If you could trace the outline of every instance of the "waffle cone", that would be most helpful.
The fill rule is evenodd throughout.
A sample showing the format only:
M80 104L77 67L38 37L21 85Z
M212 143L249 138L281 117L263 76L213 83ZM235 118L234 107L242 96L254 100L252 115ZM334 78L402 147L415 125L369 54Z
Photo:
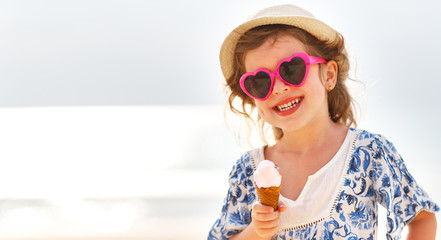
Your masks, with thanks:
M259 196L260 202L261 204L273 207L274 210L277 210L278 208L279 197L280 191L281 186L276 187L274 186L266 188L262 187L262 188L259 187L255 184L258 196Z

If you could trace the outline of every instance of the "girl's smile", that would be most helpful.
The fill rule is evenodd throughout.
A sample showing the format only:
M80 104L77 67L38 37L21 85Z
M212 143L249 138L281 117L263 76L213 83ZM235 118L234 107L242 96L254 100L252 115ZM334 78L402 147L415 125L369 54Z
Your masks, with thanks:
M292 97L277 103L277 105L272 109L276 110L274 111L281 116L286 116L291 114L295 112L300 106L303 97Z

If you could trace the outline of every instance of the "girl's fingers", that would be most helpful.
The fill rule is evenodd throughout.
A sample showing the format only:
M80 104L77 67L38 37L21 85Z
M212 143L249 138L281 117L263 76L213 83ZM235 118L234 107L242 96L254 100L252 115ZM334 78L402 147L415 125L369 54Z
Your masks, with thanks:
M287 210L287 206L281 201L279 201L278 210L279 212L283 212Z
M259 235L262 236L272 236L277 233L278 229L279 228L275 227L273 228L265 228L259 229Z
M254 212L261 213L270 213L274 212L273 208L269 206L262 205L261 203L256 201L255 203L254 201L252 208ZM283 212L287 210L287 206L281 201L279 201L278 210L276 211L281 212Z
M256 231L259 236L270 236L274 235L278 231L280 223L280 212L286 211L284 204L280 202L278 211L274 211L272 207L263 205L259 202L255 201L252 206L252 223Z
M252 206L252 210L257 213L270 213L274 212L274 209L270 206L263 205L259 202L257 201L255 202L254 202Z
M260 221L271 221L279 218L280 217L280 213L276 211L277 212L267 213L254 213L253 219Z
M275 220L265 221L254 221L254 224L256 228L261 229L271 229L278 228L278 227L280 223L280 219L273 219Z

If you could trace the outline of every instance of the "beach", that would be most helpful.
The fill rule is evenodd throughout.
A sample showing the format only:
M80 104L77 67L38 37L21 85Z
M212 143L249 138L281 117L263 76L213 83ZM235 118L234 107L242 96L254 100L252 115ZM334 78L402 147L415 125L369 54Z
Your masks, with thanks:
M223 106L163 106L16 108L0 108L0 145L4 147L0 154L3 166L0 170L0 239L97 239L206 239L209 230L220 213L228 185L228 175L232 166L247 148L239 146L231 130L225 127L223 119ZM420 184L437 203L441 203L441 177L436 170L440 165L433 153L426 150L425 154L434 158L406 160L407 167ZM385 239L385 212L380 210L378 239ZM404 149L402 156L413 156L412 151L420 151L416 143L412 149ZM406 142L398 141L398 145L405 148ZM400 139L398 134L393 139Z

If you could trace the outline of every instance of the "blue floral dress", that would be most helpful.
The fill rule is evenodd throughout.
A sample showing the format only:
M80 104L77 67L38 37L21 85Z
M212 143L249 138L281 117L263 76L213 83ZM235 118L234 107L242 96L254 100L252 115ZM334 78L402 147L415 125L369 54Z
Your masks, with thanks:
M387 209L387 239L399 239L402 228L416 216L422 209L431 212L439 211L439 206L430 199L425 191L420 187L409 173L402 159L391 142L382 136L365 131L351 128L350 131L355 131L357 135L350 151L351 155L344 176L344 180L339 188L341 189L328 217L320 221L311 223L298 228L281 229L272 239L349 239L353 240L360 239L376 239L377 225L377 202ZM246 152L235 164L229 176L230 187L220 216L214 224L209 233L208 239L227 239L245 229L251 222L251 207L253 202L257 200L257 194L252 179L254 168L250 158L250 152Z

